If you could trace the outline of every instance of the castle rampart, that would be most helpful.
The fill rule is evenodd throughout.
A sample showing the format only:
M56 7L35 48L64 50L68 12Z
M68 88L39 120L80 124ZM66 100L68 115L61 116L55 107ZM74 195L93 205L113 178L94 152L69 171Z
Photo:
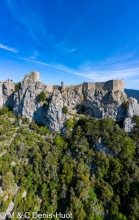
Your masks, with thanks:
M104 82L88 83L87 82L83 83L83 88L86 89L96 89L101 90L116 91L120 91L124 92L124 80L111 80Z
M68 86L65 85L64 82L61 82L61 86L57 85L46 85L46 90L49 92L53 92L55 90L61 90L61 92L67 91L66 90L71 88L72 89L80 88L81 89L92 89L112 91L119 91L124 92L124 80L108 80L110 81L102 82L84 82L83 84ZM39 72L34 71L29 74L26 74L24 79L23 81L28 83L29 82L40 82L40 76Z

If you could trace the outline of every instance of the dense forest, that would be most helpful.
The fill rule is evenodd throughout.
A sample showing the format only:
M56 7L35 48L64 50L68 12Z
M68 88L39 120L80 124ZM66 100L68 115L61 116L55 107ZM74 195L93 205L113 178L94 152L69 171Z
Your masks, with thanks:
M52 214L52 219L63 219L55 217L55 213L72 213L72 220L135 220L139 219L139 116L133 116L136 123L133 133L128 134L120 127L120 123L116 122L109 118L99 120L97 119L83 116L78 119L72 118L66 121L66 130L63 135L57 132L51 133L44 125L38 125L34 122L29 122L29 120L20 116L16 117L9 110L7 106L0 110L0 212L5 212L11 201L15 204L12 211L16 214L13 219L18 219L16 215L19 211L23 213L28 212L30 213L35 212L39 214L48 213Z

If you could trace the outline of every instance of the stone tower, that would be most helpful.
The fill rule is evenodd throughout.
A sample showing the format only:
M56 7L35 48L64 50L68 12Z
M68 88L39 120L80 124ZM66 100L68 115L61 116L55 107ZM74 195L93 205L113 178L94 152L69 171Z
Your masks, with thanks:
M63 80L61 83L61 92L64 92L65 86Z
M31 78L33 82L41 81L40 80L40 73L38 72L33 71L32 73L31 71Z
M113 80L113 91L117 91L118 90L119 91L124 92L124 80Z

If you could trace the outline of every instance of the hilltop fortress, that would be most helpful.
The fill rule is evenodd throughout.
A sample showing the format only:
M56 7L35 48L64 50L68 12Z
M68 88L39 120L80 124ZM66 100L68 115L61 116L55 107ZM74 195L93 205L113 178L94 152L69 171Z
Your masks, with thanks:
M25 75L24 79L20 83L15 83L9 79L4 82L0 82L0 109L4 106L9 106L13 112L16 116L20 115L24 118L28 118L30 121L34 120L39 124L43 124L47 126L51 131L65 132L65 121L70 118L76 117L79 118L79 115L86 115L100 119L101 118L111 118L116 121L120 121L124 120L124 126L125 130L129 132L133 129L134 125L132 119L134 115L139 115L139 106L137 100L133 98L128 98L124 90L124 80L111 80L104 82L85 82L81 84L68 86L61 82L61 85L49 85L41 82L39 72L34 71L29 74ZM40 101L38 97L43 91L46 95L46 99L44 101ZM69 114L64 113L63 110L64 106L66 106L68 110ZM124 106L128 106L125 108Z
M28 83L31 82L38 82L39 81L40 83L40 76L39 72L36 72L34 71L29 74L26 74L23 80L23 81Z
M70 86L66 86L63 81L62 83L61 81L61 86L57 85L46 85L46 89L48 92L52 92L57 89L62 91L63 92L68 89L73 88L85 89L89 89L109 91L119 91L124 92L124 80L108 80L110 81L102 82L85 82L82 84ZM32 82L33 83L40 82L40 76L39 72L31 72L30 74L26 74L23 80L23 82L28 83Z

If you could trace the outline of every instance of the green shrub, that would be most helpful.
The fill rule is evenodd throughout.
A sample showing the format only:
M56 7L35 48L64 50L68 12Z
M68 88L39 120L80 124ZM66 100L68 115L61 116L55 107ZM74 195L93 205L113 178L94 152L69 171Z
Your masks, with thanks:
M67 118L66 125L67 130L69 130L73 129L76 125L77 124L77 120L74 118L69 118L68 120Z
M48 101L44 101L43 107L49 106L48 105Z
M139 125L139 116L138 115L134 115L133 118L134 122L138 125Z
M22 123L27 124L29 124L30 120L27 118L22 118Z
M58 136L54 139L54 143L55 145L60 147L64 146L64 142L65 143L63 138L59 135L60 136Z
M21 82L19 82L15 84L15 91L18 92L21 86Z
M30 121L30 129L37 131L39 131L39 125L38 127L37 123L34 122L36 121L32 121L31 123Z
M122 106L124 109L128 109L129 105L129 101L126 101L122 103Z
M47 135L45 134L50 133L46 126L41 126L39 129L39 133L42 135Z
M62 111L63 113L67 114L68 113L68 109L67 106L63 106Z
M5 114L9 112L9 107L8 106L4 106L4 107L0 109L0 116Z
M45 95L44 91L43 91L37 96L39 101L45 101L46 99L46 93Z

